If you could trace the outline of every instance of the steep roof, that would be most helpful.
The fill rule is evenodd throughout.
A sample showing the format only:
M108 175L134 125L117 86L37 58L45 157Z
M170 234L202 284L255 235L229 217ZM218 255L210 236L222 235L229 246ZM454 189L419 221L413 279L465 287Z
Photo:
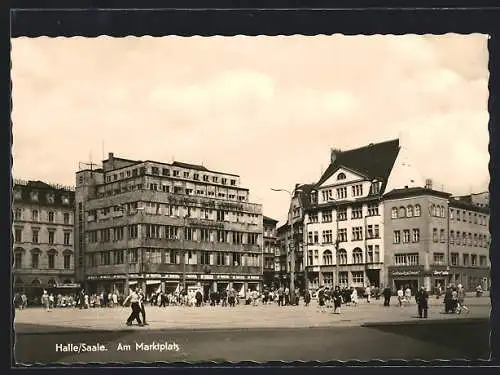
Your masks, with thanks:
M263 220L264 222L275 223L273 224L278 223L278 220L268 217L264 215L263 218Z
M381 190L383 192L388 179L397 157L400 149L399 143L399 139L395 139L379 143L372 143L363 147L345 151L338 152L335 159L329 166L316 185L318 187L331 177L339 168L344 167L360 173L370 179L377 179L383 182Z
M37 181L28 181L25 183L14 183L13 189L14 193L14 206L18 203L33 204L37 204L41 206L45 206L64 207L70 210L74 208L73 207L75 196L75 192L66 188L51 185L39 180ZM38 192L38 199L36 202L32 201L31 196L31 192ZM49 201L49 195L53 197L54 201ZM62 198L68 198L68 202L66 204ZM16 192L20 193L19 197Z

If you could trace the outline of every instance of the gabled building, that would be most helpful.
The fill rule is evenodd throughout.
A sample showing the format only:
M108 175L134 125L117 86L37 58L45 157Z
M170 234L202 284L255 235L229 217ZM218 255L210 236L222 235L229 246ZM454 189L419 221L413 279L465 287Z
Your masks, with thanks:
M311 204L306 211L304 229L306 236L306 269L309 287L314 288L324 285L356 286L360 287L368 285L381 286L384 279L384 230L382 197L389 187L400 186L418 186L423 180L411 166L400 146L399 139L379 143L372 143L363 147L344 151L332 149L330 165L321 177L311 195Z
M274 285L275 268L275 255L278 248L278 243L277 230L276 226L279 221L263 215L263 282L264 286L271 287Z

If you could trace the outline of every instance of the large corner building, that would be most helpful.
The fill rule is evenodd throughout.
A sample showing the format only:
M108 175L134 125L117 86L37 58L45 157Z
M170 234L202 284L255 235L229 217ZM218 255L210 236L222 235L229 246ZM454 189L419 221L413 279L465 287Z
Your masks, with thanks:
M77 255L82 265L79 276L89 289L96 292L114 290L125 294L130 285L138 284L148 292L160 289L167 292L201 286L206 297L210 291L220 290L232 286L243 295L250 289L260 289L262 284L263 266L263 226L262 205L249 203L249 190L240 186L239 175L212 171L203 166L176 162L170 163L130 160L116 157L110 152L107 160L103 160L102 169L82 169L76 173L76 216L75 225Z

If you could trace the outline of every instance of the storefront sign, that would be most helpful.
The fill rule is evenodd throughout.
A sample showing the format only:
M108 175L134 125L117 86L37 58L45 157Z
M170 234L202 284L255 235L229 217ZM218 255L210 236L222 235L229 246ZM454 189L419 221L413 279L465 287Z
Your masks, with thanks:
M222 275L217 275L217 279L228 279L231 277L228 275L224 275L220 274Z
M88 277L87 275L87 280L103 280L120 279L125 279L126 277L126 275L89 275ZM130 277L132 277L131 275Z
M248 279L255 280L259 280L260 278L260 276L248 276Z
M447 271L434 271L433 274L435 276L445 276L449 275L449 272Z
M180 277L179 275L175 274L166 274L162 275L162 278L169 279L179 279Z
M146 278L159 278L163 275L159 274L146 274L146 276L145 274Z
M198 277L197 275L189 274L191 275L186 275L186 279L197 279Z
M201 275L201 279L206 280L213 280L214 278L214 276L212 275Z
M420 273L420 271L393 271L392 274L394 276L418 276Z

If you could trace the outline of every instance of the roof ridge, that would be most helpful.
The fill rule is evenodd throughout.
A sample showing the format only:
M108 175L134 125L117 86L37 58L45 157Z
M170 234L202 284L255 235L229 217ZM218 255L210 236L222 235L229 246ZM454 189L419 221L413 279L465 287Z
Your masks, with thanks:
M358 147L356 148L350 149L343 151L339 152L342 154L348 152L355 151L366 148L376 146L383 144L389 143L397 141L399 142L399 138L395 138L395 139L388 140L375 143L372 142L367 145Z

